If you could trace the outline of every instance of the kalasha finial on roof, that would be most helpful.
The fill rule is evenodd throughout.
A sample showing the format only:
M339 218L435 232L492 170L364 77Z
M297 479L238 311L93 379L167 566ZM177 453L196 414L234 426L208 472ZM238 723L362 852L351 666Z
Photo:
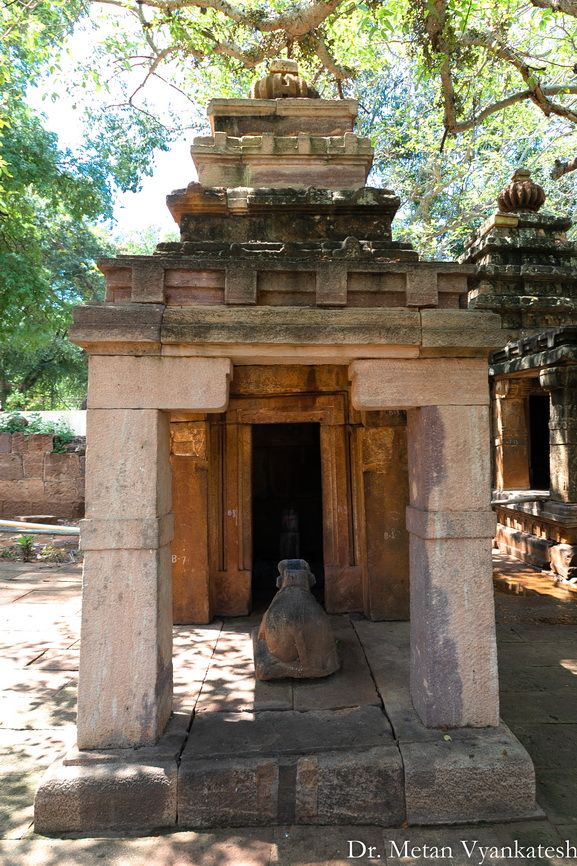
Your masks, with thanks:
M275 59L270 62L268 74L253 84L250 95L254 99L301 98L320 98L318 93L313 87L309 86L305 79L299 75L297 61L285 59Z
M545 202L546 196L543 188L532 180L530 173L527 169L521 168L515 171L509 184L500 194L497 199L499 210L506 213L526 210L537 212Z

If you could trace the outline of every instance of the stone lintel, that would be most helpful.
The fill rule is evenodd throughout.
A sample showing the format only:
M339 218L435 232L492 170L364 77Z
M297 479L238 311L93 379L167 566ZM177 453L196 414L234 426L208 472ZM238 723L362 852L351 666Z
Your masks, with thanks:
M228 357L239 363L265 363L256 359L265 356L275 363L306 363L346 363L359 358L406 357L486 357L487 351L495 345L502 333L495 326L495 314L473 313L462 310L412 310L405 308L344 307L344 276L339 263L325 269L317 286L317 307L285 307L253 304L252 279L237 281L237 305L168 306L164 308L151 305L123 304L78 308L70 338L95 356L151 356ZM154 331L155 341L151 341L151 325L140 321L142 308L158 310ZM199 408L184 406L165 406L182 410ZM126 408L137 408L135 396ZM136 313L134 325L129 324L132 310ZM246 293L242 304L241 287ZM339 306L343 309L326 309Z
M171 542L174 534L174 518L172 512L159 518L137 519L128 519L116 518L112 519L92 518L80 520L81 540L81 550L142 549L157 549Z
M228 354L224 348L229 343L288 345L364 344L375 343L416 346L420 343L420 320L418 312L400 308L384 309L347 308L334 310L299 307L262 306L246 308L220 307L166 308L162 329L162 344L192 344L200 342L223 345L223 353Z
M495 535L496 523L496 515L492 510L480 511L429 511L410 506L406 508L407 528L410 533L424 539L463 538L491 538Z
M232 371L231 361L227 358L184 358L160 356L111 356L97 355L92 358L89 372L88 409L136 409L191 410L207 412L224 412L228 404L228 386Z
M352 383L351 397L353 408L360 410L393 409L415 408L425 406L465 406L488 405L489 399L486 363L481 359L464 359L431 358L427 359L377 360L359 360L352 363L349 370Z
M423 348L446 347L462 347L491 349L504 345L507 339L507 334L501 327L501 319L499 315L491 312L456 309L424 309L420 311L422 333L422 344Z

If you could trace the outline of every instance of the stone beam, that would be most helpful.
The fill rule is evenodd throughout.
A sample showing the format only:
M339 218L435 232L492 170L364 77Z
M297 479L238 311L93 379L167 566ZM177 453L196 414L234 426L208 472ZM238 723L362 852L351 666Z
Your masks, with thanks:
M351 395L354 408L362 411L404 409L426 406L477 405L489 405L487 365L484 359L468 359L429 358L423 359L357 360L349 368L352 384Z
M146 356L112 356L96 355L91 357L89 367L88 409L138 409L189 410L207 412L221 412L226 410L228 403L229 382L232 372L232 364L228 358L221 358Z

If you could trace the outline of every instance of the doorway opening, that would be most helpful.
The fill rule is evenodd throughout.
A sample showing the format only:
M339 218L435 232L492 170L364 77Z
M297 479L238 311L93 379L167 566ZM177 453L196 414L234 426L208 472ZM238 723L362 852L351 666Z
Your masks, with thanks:
M252 601L253 609L260 610L268 606L276 591L277 565L281 559L302 558L308 562L317 580L313 592L322 604L324 596L322 500L321 477L320 428L319 423L290 423L286 424L253 424L252 485L252 540L253 550Z
M549 395L530 395L529 400L530 447L530 481L531 489L542 490L548 490L550 486L549 447Z

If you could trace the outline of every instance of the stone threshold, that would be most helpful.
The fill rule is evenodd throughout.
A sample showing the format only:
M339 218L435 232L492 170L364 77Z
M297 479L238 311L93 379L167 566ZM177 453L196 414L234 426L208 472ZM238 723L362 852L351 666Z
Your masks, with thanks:
M331 617L343 660L342 670L323 681L256 683L253 676L250 637L254 616L212 628L211 641L198 646L206 667L187 670L187 661L197 663L192 642L187 649L187 629L176 629L177 708L163 737L151 748L72 752L49 769L38 790L35 806L35 831L49 835L248 826L307 825L375 825L387 827L517 820L543 816L535 802L535 778L530 756L504 723L495 728L442 731L425 728L414 711L409 696L409 627L407 623L374 623L355 616Z

